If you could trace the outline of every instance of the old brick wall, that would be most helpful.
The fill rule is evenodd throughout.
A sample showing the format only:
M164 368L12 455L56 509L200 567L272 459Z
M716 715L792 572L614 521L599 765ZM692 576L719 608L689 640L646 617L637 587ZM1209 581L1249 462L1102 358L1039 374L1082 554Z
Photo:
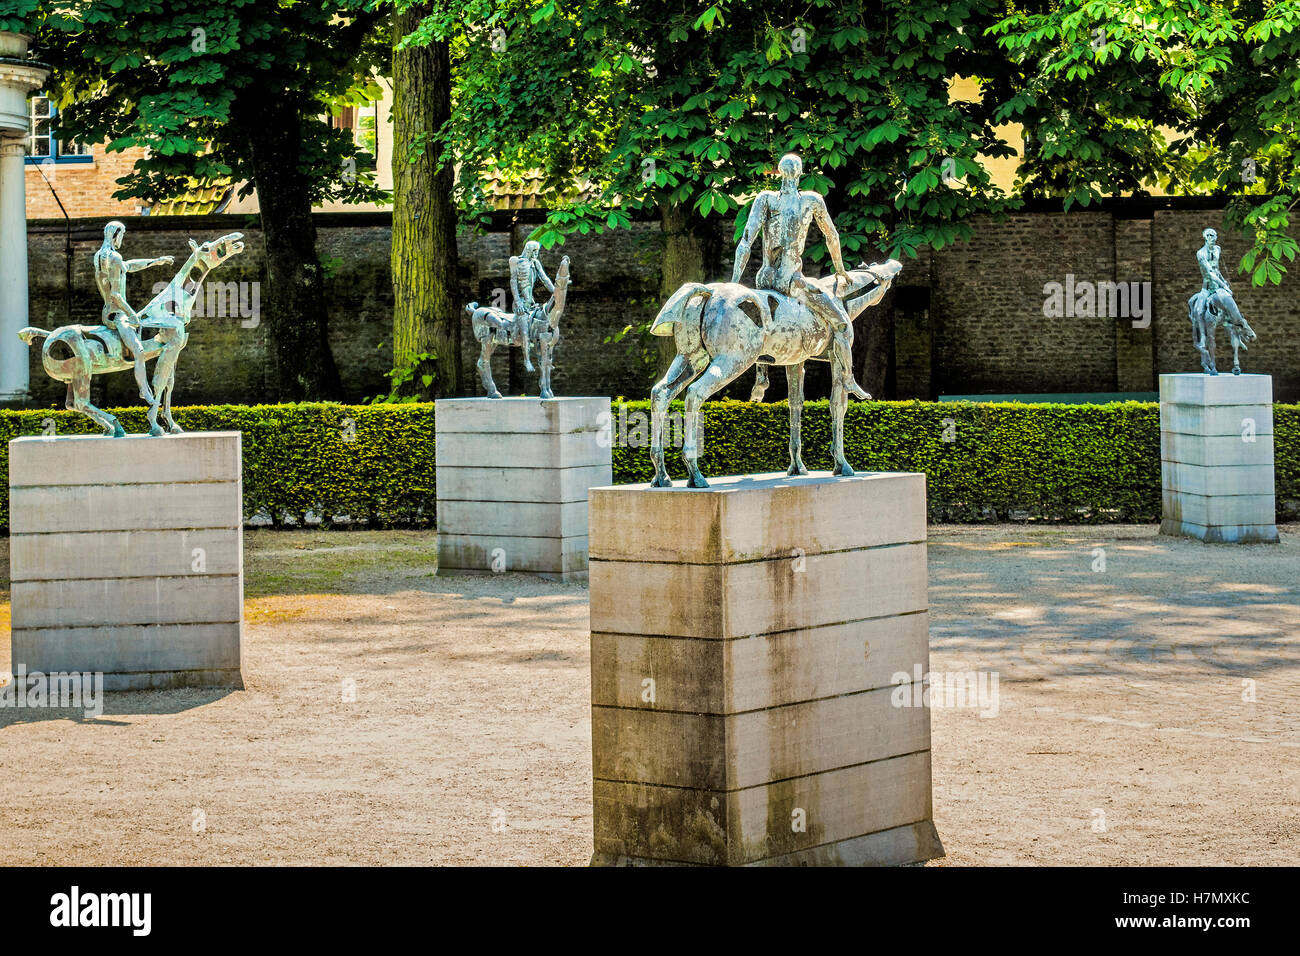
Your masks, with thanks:
M894 394L901 398L964 394L1154 391L1158 372L1199 370L1186 315L1186 300L1200 284L1194 256L1205 224L1219 226L1229 276L1244 314L1261 337L1243 357L1247 371L1272 373L1278 401L1300 401L1300 310L1292 275L1279 287L1256 289L1235 271L1245 241L1223 225L1221 210L1129 204L1080 211L1033 209L1000 222L977 220L973 240L906 262L895 303ZM554 277L561 253L572 257L572 281L554 379L557 393L647 397L654 378L657 342L618 333L651 319L658 310L659 226L646 222L608 234L572 237L561 250L543 251L544 268ZM386 213L319 214L319 248L329 270L331 340L350 401L385 392L391 342L391 289L388 266L390 221ZM237 315L196 317L178 370L177 403L276 401L266 322ZM255 218L227 215L207 217L148 217L130 220L122 253L133 258L186 254L188 238L205 239L242 230L249 248L209 279L248 286L263 279L262 237ZM485 304L508 285L507 259L521 250L540 213L499 213L484 231L463 233L460 242L463 301ZM1078 281L1150 281L1154 298L1150 328L1134 328L1129 318L1044 316L1044 284L1064 281L1069 273ZM29 223L31 323L48 328L66 322L65 223L59 220ZM72 321L98 322L100 299L93 286L91 258L102 238L103 219L72 222ZM498 349L492 363L497 384L505 393L536 393L536 375L524 373L517 349ZM124 372L97 384L96 401L135 404L132 377ZM63 404L63 389L46 378L32 349L33 405ZM170 269L158 268L131 276L130 300L142 305L155 283L171 278ZM465 321L462 344L467 391L482 394L474 364L479 352ZM747 396L753 374L745 374L727 391ZM1220 362L1230 368L1230 346L1221 335ZM770 398L783 394L783 376L776 374ZM825 392L809 384L810 398Z

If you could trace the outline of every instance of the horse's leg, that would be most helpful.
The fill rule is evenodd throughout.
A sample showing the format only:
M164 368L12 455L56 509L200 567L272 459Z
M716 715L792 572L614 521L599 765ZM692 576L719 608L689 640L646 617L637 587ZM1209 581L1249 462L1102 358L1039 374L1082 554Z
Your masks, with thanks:
M672 481L666 469L663 442L663 428L667 412L671 402L689 383L699 369L680 353L673 361L664 377L652 389L651 457L655 467L655 475L650 487L672 487Z
M1205 323L1205 345L1207 358L1209 363L1208 374L1217 376L1217 361L1216 329L1217 321L1212 315Z
M549 340L549 329L543 329L539 335L539 356L538 365L540 370L539 377L539 394L542 399L554 399L554 394L551 386L552 352Z
M125 431L115 417L91 404L90 399L91 378L89 372L77 372L69 385L67 407L90 418L102 427L106 437L125 437Z
M801 420L804 398L805 363L799 363L785 366L788 388L790 432L789 442L790 466L787 474L791 476L800 475L807 475L808 471L801 459Z
M833 426L833 438L832 453L835 461L835 465L832 474L836 476L852 476L856 473L845 457L843 443L844 421L848 403L848 392L843 385L836 381L832 387L831 406Z
M715 392L727 384L753 364L754 358L752 353L747 357L741 354L723 354L712 357L704 374L692 382L687 389L686 404L686 423L683 456L688 472L688 487L705 488L709 485L698 469L699 443L702 404Z
M482 341L481 356L476 363L487 397L497 399L502 397L494 382L491 369L490 361L494 348L490 330Z
M181 430L172 417L170 409L170 395L174 382L174 374L180 353L187 341L187 334L182 326L168 326L158 330L155 337L161 342L162 348L155 360L152 380L153 392L157 400L149 409L150 436L159 436L169 432L178 434ZM165 426L159 425L158 420L161 411Z
M1241 369L1239 355L1239 351L1242 345L1241 339L1235 327L1230 327L1230 339L1233 350L1233 366L1232 371L1234 375L1241 375Z
M761 363L756 365L757 370L755 383L751 391L750 402L761 402L770 383L767 365Z

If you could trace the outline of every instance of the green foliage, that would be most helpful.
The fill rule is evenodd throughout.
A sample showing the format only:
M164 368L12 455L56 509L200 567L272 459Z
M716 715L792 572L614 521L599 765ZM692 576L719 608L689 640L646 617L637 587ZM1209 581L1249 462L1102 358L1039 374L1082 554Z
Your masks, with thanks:
M1158 406L1147 402L1098 405L1029 405L1006 403L851 402L846 419L846 456L859 471L918 471L926 473L931 521L1046 520L1074 523L1157 522L1161 509ZM238 430L243 434L244 515L302 523L308 514L376 526L433 526L436 506L434 404L352 406L325 404L189 407L175 410L178 422L191 431ZM788 465L788 409L785 403L757 404L722 400L704 405L705 453L700 465L707 476L785 471ZM1300 405L1274 405L1278 519L1288 518L1287 503L1300 501ZM653 472L647 447L628 447L638 421L648 422L648 401L615 403L613 463L615 483L647 483ZM8 482L8 441L22 435L43 435L50 420L59 434L93 434L91 423L74 413L46 410L0 411L0 482ZM829 403L815 400L804 405L804 462L813 470L830 469ZM144 408L114 410L130 433L146 430ZM675 479L684 479L679 455L669 452L669 467ZM8 527L7 498L0 500L0 530Z
M935 403L910 401L849 403L845 429L845 457L860 471L917 471L926 473L930 516L933 522L1036 519L1077 523L1159 521L1161 508L1158 405L1132 402L1101 405L1062 405L999 403ZM784 402L768 404L721 401L704 405L704 451L700 466L706 476L784 471L788 468L788 407ZM1277 497L1280 510L1286 500L1300 501L1300 406L1275 407ZM828 470L833 463L830 453L831 426L827 401L805 403L802 432L805 464L812 470ZM620 445L618 411L615 415L614 482L648 482L654 473L647 449ZM678 454L668 454L668 467L675 480L686 477ZM625 403L634 426L637 412L648 416L648 402Z
M381 201L388 195L375 187L372 175L357 171L364 152L347 131L332 128L326 117L333 110L379 98L374 72L385 70L389 53L386 15L376 0L336 0L314 3L178 0L161 3L114 0L71 0L61 3L2 0L0 25L36 34L35 53L55 67L50 88L60 107L58 122L62 137L92 145L107 141L109 151L145 146L150 151L119 184L115 197L164 200L185 192L195 182L245 182L245 194L257 186L258 162L280 162L279 158L259 158L250 147L250 133L271 123L297 144L294 157L311 203Z
M1086 205L1105 194L1139 192L1157 183L1172 193L1209 193L1227 197L1229 219L1255 243L1240 263L1255 285L1278 283L1300 247L1288 234L1291 208L1300 200L1300 0L1258 3L1253 0L1127 0L1123 3L1094 0L1065 0L1047 5L1020 5L992 30L1017 65L1017 95L1002 108L1000 119L1024 123L1030 139L1029 157L1020 170L1024 191L1064 197L1065 203Z
M199 406L174 409L176 420L189 431L237 430L242 433L245 518L266 515L278 524L288 520L302 524L308 511L329 521L341 515L372 526L432 526L435 512L434 408L433 404L365 406L308 403L253 406ZM8 483L8 442L17 436L45 434L43 422L51 419L58 434L92 434L96 431L86 419L71 412L47 410L0 411L0 436L5 448L0 479ZM144 407L112 410L131 434L148 431ZM7 496L0 507L1 527L8 528Z
M970 235L969 216L1010 208L976 157L1002 157L1013 152L994 130L994 114L1007 90L990 82L976 102L952 101L948 88L954 77L995 75L1006 58L986 32L1001 16L1002 5L986 0L811 1L795 9L720 0L659 0L558 5L548 0L509 0L491 6L490 17L456 44L461 70L453 141L462 145L461 189L467 200L490 171L542 175L541 195L553 214L534 236L549 247L567 236L624 227L633 212L685 207L700 218L744 214L756 189L771 187L775 159L793 149L805 159L805 188L829 192L846 259L882 248L895 255L914 255L923 244L938 248ZM808 254L819 259L826 249L816 245Z

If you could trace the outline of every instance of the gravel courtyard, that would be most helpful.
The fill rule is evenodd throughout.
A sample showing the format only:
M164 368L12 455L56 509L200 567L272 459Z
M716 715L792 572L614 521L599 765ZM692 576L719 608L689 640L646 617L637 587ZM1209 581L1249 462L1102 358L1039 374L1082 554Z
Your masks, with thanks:
M436 578L434 536L426 532L247 532L244 690L112 693L98 719L70 711L0 709L0 864L586 864L592 852L586 588L509 576ZM933 714L934 820L949 855L931 864L1293 864L1300 856L1300 531L1284 530L1281 546L1218 546L1160 538L1154 526L930 528L931 668L936 671L994 670L1000 677L997 716L981 717L977 709L936 709ZM0 671L8 668L8 590L0 595Z

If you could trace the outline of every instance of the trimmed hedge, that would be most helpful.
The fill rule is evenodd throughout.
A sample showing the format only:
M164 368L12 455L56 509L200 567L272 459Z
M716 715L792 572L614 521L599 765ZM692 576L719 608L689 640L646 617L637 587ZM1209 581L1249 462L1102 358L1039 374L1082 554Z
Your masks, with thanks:
M350 406L329 403L244 406L198 406L173 409L177 422L188 431L238 430L242 432L244 513L247 519L262 514L278 524L288 520L301 524L309 511L318 516L348 516L375 526L432 526L435 512L434 448L435 442L433 404ZM8 483L8 442L17 435L43 435L43 421L53 419L58 434L93 434L98 431L84 417L67 411L26 410L0 412L0 433L5 445L1 481ZM144 407L113 409L129 434L148 432ZM8 500L4 495L3 528L8 530Z
M1158 405L1132 402L1101 405L1030 405L1006 403L851 402L846 418L845 448L848 459L859 470L923 471L927 474L931 521L1044 520L1071 522L1155 522L1161 511ZM176 409L176 419L186 430L240 430L244 437L244 515L301 524L307 516L345 516L373 527L432 525L435 519L434 408L432 404L349 406L328 403L249 406L202 406ZM782 471L788 466L788 408L784 402L768 404L722 401L704 406L705 452L701 465L706 476ZM647 447L649 402L639 401L615 404L613 462L615 483L647 482L653 472ZM1294 518L1300 502L1300 404L1274 406L1278 519ZM6 451L0 459L0 480L8 480L7 443L16 436L44 434L44 422L51 419L58 434L95 433L83 417L63 410L0 411L0 433ZM806 402L803 419L804 462L813 471L831 467L829 410L827 401ZM145 431L145 410L137 407L113 411L130 433ZM678 449L669 448L668 465L675 479L685 477ZM7 495L0 508L0 528L8 529Z

